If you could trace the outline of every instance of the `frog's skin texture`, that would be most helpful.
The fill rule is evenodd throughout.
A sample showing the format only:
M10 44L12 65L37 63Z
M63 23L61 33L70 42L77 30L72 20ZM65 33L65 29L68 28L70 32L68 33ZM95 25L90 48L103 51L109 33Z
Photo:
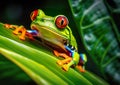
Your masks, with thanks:
M68 71L71 66L73 66L79 69L81 73L82 72L85 72L84 66L87 61L86 55L84 54L80 54L78 53L77 44L75 39L69 26L68 25L68 20L64 15L60 15L53 17L45 15L45 14L42 10L39 9L35 10L31 13L30 17L32 21L31 26L31 30L25 30L27 29L23 26L13 25L5 24L3 25L7 28L14 28L13 34L18 35L20 33L22 34L18 37L22 40L25 40L26 36L27 37L30 39L38 39L42 41L46 45L52 49L54 53L57 57L61 57L65 58L62 60L58 60L57 63L57 64L63 67L61 68L66 71Z

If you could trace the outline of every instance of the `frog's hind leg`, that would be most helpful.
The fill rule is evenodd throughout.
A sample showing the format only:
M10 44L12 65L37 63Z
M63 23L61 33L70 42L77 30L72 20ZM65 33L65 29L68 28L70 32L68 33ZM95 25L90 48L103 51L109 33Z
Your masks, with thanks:
M81 72L85 72L85 70L84 66L78 65L75 67Z
M22 40L25 40L26 31L27 32L25 27L21 25L21 26L16 25L4 24L5 27L9 29L10 28L14 28L13 34L14 33L16 35L18 35L20 33L22 34L18 37Z

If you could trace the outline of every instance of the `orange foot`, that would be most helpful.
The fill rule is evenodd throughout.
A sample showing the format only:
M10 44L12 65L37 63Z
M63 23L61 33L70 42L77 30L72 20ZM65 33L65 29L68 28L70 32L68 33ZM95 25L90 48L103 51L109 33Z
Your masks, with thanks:
M68 63L73 59L70 57L67 58L62 60L58 60L57 63L59 65L69 64Z
M9 29L9 28L13 28L16 29L12 32L16 35L18 35L20 33L22 34L18 37L22 40L25 40L26 30L27 29L23 26L13 25L8 24L4 24L5 27Z
M64 63L63 64L62 60L58 60L57 63L58 65L62 66Z
M55 50L53 50L54 55L58 57L59 57L59 52Z
M4 24L5 27L9 29L10 27L11 29L11 25L9 24Z
M25 40L26 29L22 26L17 27L13 32L13 33L17 35L20 33L22 34L18 37L22 40Z
M66 65L63 65L62 68L64 71L68 71L69 69L70 68Z
M85 72L85 68L84 70L82 66L76 66L77 69L81 72Z

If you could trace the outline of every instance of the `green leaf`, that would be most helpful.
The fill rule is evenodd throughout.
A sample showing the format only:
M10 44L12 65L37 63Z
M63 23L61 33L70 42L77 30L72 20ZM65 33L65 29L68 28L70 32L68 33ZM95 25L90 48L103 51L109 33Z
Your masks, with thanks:
M105 81L93 74L88 72L88 71L84 73L81 73L71 68L70 69L68 72L63 71L60 66L57 65L56 62L58 59L54 56L52 52L46 48L40 45L40 44L30 40L22 41L18 39L18 36L14 35L10 29L8 29L4 28L3 24L0 24L0 62L1 67L0 70L2 73L0 77L2 80L6 77L8 78L13 75L14 77L14 81L15 83L15 78L19 79L20 81L29 82L31 81L31 79L39 85L43 84L46 85L46 84L51 85L49 84L56 85L80 85L78 84L87 85L96 85L96 83L99 85L108 85ZM8 68L12 68L14 70L5 70ZM17 80L16 84L18 82ZM11 83L12 85L14 84L12 83ZM16 74L17 73L19 74ZM5 85L5 82L4 83Z
M92 58L101 71L103 75L108 81L112 83L113 82L117 84L120 83L119 78L120 80L120 49L119 44L120 42L119 33L117 29L117 27L113 19L110 15L106 6L103 1L103 0L83 0L69 0L69 2L75 22L77 26L79 33L79 35L81 38L86 50L88 53L91 58L92 56Z

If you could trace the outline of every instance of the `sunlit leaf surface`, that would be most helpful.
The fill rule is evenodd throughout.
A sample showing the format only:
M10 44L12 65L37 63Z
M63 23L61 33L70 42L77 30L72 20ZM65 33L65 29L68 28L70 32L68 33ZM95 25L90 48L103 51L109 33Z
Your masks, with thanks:
M82 40L87 52L88 52L90 56L98 66L101 71L102 75L108 80L112 83L120 84L120 80L119 82L120 76L120 48L119 44L120 42L119 33L116 24L113 19L110 15L108 10L103 0L69 0L69 2L72 12L73 16L75 19L76 24L78 28L79 33L82 39ZM107 1L106 2L107 4Z
M4 84L4 85L6 84L7 85L8 82L4 82L3 80L4 80L5 77L6 79L11 77L11 81L9 81L9 84L13 85L18 83L19 85L19 82L26 83L30 82L33 80L36 84L43 85L51 85L49 84L56 85L94 85L98 84L99 85L107 85L107 83L106 82L95 75L94 74L87 71L85 73L81 73L71 68L68 72L63 71L60 66L57 65L56 62L58 59L54 56L52 52L43 46L40 45L40 44L33 41L30 41L28 38L26 41L22 41L18 39L18 36L14 35L10 29L8 29L4 28L3 24L0 24L0 67L1 65L0 72L0 81L3 81ZM13 77L10 76L15 76ZM13 81L15 82L12 82Z

